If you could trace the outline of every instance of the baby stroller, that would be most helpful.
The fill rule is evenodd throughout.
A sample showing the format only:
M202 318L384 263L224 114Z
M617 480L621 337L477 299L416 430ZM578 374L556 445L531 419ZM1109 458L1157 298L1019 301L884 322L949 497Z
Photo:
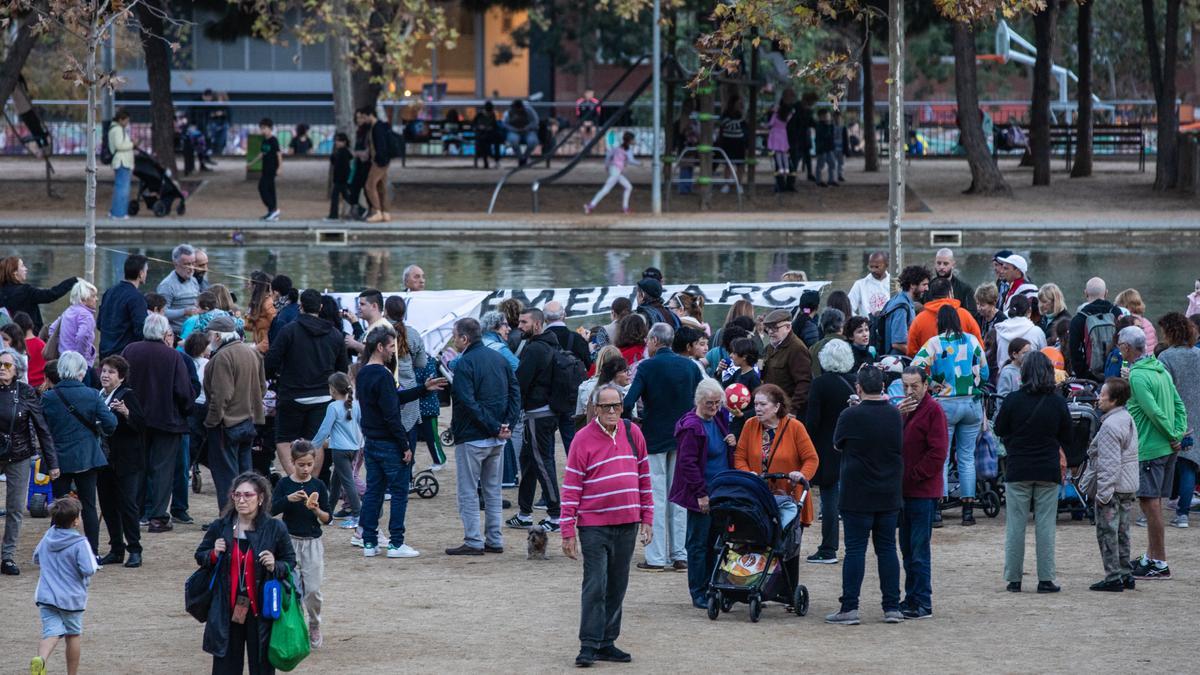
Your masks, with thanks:
M796 505L797 513L786 526L782 525L779 505L765 481L773 479L786 479L788 474L770 473L759 476L749 472L732 470L719 473L714 479L710 496L712 524L720 533L714 545L719 554L711 575L707 593L707 615L715 621L721 612L729 612L734 602L748 603L750 622L759 621L763 602L774 601L791 606L796 616L805 616L809 607L809 590L795 578L788 564L799 556L803 527L800 523L800 514L808 497L808 482L804 481L804 491Z
M1058 513L1070 512L1073 520L1081 520L1086 516L1094 521L1094 515L1078 483L1086 467L1088 449L1101 424L1101 416L1097 408L1099 384L1088 380L1068 379L1061 384L1071 418L1071 443L1063 449L1067 462L1068 470L1060 490Z
M163 217L170 213L177 199L176 214L182 216L186 210L186 196L173 180L171 173L146 152L138 150L135 155L133 173L139 181L139 189L136 197L130 201L128 212L129 216L136 216L140 209L140 203L144 202L147 208L152 210L156 217Z

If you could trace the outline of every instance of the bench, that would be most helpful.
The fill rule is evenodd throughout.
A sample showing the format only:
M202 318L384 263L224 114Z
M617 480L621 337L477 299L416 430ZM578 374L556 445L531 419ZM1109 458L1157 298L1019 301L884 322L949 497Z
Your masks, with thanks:
M1139 171L1145 172L1146 160L1146 143L1143 128L1139 125L1093 125L1093 132L1092 146L1093 150L1109 149L1113 155L1126 154L1122 149L1136 150L1139 162ZM1062 150L1064 154L1066 169L1070 170L1079 146L1078 129L1075 125L1051 125L1050 130L1050 140L1051 150ZM1024 150L1025 148L1007 147L1001 134L1007 126L995 128L993 135L993 155L994 159L1002 151ZM1021 129L1028 135L1028 127L1022 125Z
M449 147L446 143L447 136L458 138L458 156L466 157L474 154L475 132L468 122L460 122L457 132L447 132L448 123L443 120L413 120L405 123L403 127L404 151L401 157L401 165L405 167L408 154L425 157L450 156Z

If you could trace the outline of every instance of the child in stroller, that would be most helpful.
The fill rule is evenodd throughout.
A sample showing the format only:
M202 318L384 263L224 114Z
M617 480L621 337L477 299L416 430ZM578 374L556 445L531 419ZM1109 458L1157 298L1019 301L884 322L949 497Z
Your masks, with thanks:
M710 496L710 515L719 534L715 546L719 553L709 584L707 595L707 615L715 621L721 613L730 611L735 601L748 603L751 623L759 621L763 602L774 601L786 604L796 616L805 616L809 607L809 590L799 582L797 561L804 527L799 516L808 498L808 481L800 474L803 490L798 501L793 501L791 496L774 496L765 481L790 478L786 473L767 473L759 476L747 471L732 470L719 473L714 479Z
M140 209L140 203L144 202L147 208L152 210L156 217L163 217L170 213L176 200L179 204L175 207L177 215L184 215L186 208L186 195L174 181L170 171L166 169L149 154L139 149L135 153L133 173L140 183L137 196L130 201L128 212L129 216L136 216Z

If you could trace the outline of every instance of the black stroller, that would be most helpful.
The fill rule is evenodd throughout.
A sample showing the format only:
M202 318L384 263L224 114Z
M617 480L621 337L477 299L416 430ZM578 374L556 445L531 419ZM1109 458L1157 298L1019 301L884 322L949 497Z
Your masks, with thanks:
M164 217L170 213L176 200L178 204L175 208L177 215L182 216L186 210L186 196L174 181L172 175L148 153L138 150L135 155L133 173L139 181L139 189L136 197L130 200L128 212L129 216L136 216L140 209L140 205L143 201L156 217Z
M1067 401L1071 419L1071 444L1063 449L1067 461L1068 471L1060 492L1058 513L1069 512L1074 520L1082 520L1085 516L1094 521L1094 513L1080 488L1079 481L1086 468L1088 448L1101 425L1101 417L1098 407L1100 385L1090 380L1068 379L1059 386Z
M808 482L804 481L804 491L796 505L797 513L787 526L782 526L779 506L765 481L788 478L786 473L768 473L761 476L748 472L732 470L722 472L714 478L710 496L710 511L713 527L720 533L714 545L719 554L711 574L707 594L707 615L715 621L721 612L729 612L735 601L748 603L750 622L759 621L763 602L774 601L790 606L796 616L805 616L809 607L809 590L792 576L795 566L786 564L798 558L803 528L800 514L808 497Z

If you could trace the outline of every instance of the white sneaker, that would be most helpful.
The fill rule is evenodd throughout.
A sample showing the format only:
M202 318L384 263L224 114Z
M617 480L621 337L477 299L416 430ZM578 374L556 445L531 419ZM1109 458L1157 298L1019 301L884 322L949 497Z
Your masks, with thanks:
M268 214L265 219L265 220L269 222L273 222L278 221L281 213L281 211L277 209Z
M389 543L387 555L388 558L414 558L420 556L420 552L406 544L403 544L398 547L390 544Z
M389 493L385 493L384 497L384 501L390 501L392 497L393 496Z
M358 517L349 517L340 524L339 527L345 529L356 529L358 526Z
M1170 525L1177 528L1189 528L1189 523L1188 514L1183 515L1178 515L1170 521Z
M352 546L362 548L364 547L362 536L360 533L352 535L350 542ZM380 535L378 538L378 546L385 546L389 544L389 541L387 537Z
M1136 520L1134 524L1139 527L1147 527L1147 520L1145 515L1140 515Z
M375 557L379 554L378 546L363 546L363 557Z
M444 469L445 465L443 462L438 464L433 464L427 468L433 472L439 472Z

